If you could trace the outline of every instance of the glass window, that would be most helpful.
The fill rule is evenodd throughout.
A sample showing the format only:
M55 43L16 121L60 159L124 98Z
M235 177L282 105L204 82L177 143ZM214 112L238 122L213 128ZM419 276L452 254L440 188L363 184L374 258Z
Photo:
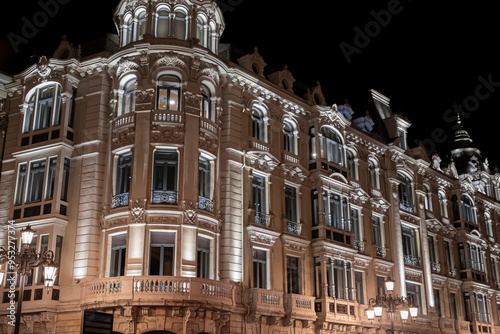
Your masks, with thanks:
M451 318L457 320L458 318L456 304L456 297L455 293L450 293L449 296L450 314Z
M175 239L176 234L173 232L151 232L150 237L150 252L149 275L170 276L174 276L174 271Z
M178 77L171 75L162 75L158 80L158 88L157 92L158 96L158 109L160 110L179 111L180 105L180 81Z
M117 157L116 168L116 180L115 193L116 195L120 194L129 193L130 187L131 172L132 156L132 152L128 152L121 154Z
M203 85L202 84L201 91L202 99L200 112L200 116L204 117L208 119L212 119L211 108L211 95L210 91L207 86Z
M355 280L356 298L356 302L360 304L364 304L364 297L363 278L363 272L357 271L355 271Z
M312 220L313 226L318 226L319 224L319 208L318 191L317 189L313 189L311 192L311 198L312 204L311 202L312 210Z
M402 225L402 239L404 260L405 264L416 266L420 266L420 262L419 255L417 246L418 240L418 233L416 229L409 227L405 225Z
M406 211L413 212L413 200L411 180L407 177L403 175L399 175L399 180L400 182L398 186L398 192L399 196L400 208Z
M301 293L300 284L300 279L299 262L300 262L299 258L294 257L290 256L287 256L287 293L295 294L299 294Z
M126 252L126 246L127 234L120 234L112 237L111 248L110 271L110 277L124 276L125 272Z
M253 249L253 284L254 288L267 289L267 252L263 250Z
M41 160L39 161L31 162L30 166L28 182L27 195L27 202L32 203L42 201L43 187L45 176L45 172L46 160Z
M334 272L335 294L336 299L347 299L351 300L353 297L349 294L352 290L352 286L351 269L350 263L340 260L334 260Z
M295 187L286 185L285 188L285 211L286 217L289 222L297 222L297 202L296 189Z
M264 117L261 111L257 109L254 108L252 114L252 134L254 138L263 141L265 141L265 128Z
M331 129L327 127L323 127L322 130L323 137L322 158L327 160L327 161L336 163L342 166L345 166L344 159L344 148L343 141L337 133Z
M177 202L178 154L176 150L160 149L156 149L154 156L154 164L153 187L153 196L152 203L161 204L159 203L168 204L176 204Z
M56 246L54 254L54 261L59 267L58 271L60 274L61 270L60 267L61 263L62 249L63 240L63 236L59 236L59 234L56 238ZM62 275L58 274L60 275L57 275L55 280L54 285L59 285L59 277Z
M362 251L364 250L364 243L362 233L362 226L360 222L359 215L359 210L354 208L351 208L350 213L351 223L353 235L355 249Z
M60 123L62 104L62 99L60 93L60 86L55 84L51 85L48 85L37 88L29 100L24 116L23 133L28 133L31 129L36 130L48 128L51 124L52 119L52 125L59 125Z
M43 254L48 250L49 235L44 235L40 236L40 253ZM38 267L37 272L37 274L35 282L39 285L44 284L43 267Z
M178 39L185 40L186 38L186 14L180 11L176 11L175 13L174 30L174 37Z
M158 10L157 21L157 37L161 38L165 38L169 36L170 34L170 29L169 14L168 10L160 10L159 12Z
M46 200L51 200L53 199L54 191L55 180L56 172L57 159L58 158L54 157L49 159L48 173L47 180L46 194L45 196Z
M358 176L357 175L357 167L356 163L355 156L351 151L347 151L347 164L349 175L350 178L355 179L357 180Z
M130 15L125 18L124 30L123 41L123 47L131 42L132 31L133 23L132 15L131 17Z
M254 174L252 179L253 199L253 203L256 214L258 213L267 214L266 195L266 178L260 175Z
M330 193L324 191L323 196L325 211L325 225L334 227L334 228L348 231L350 230L348 206L347 198L336 194Z
M491 216L487 213L485 213L484 216L485 220L486 232L488 236L493 237L493 230Z
M55 86L51 85L39 89L34 122L34 130L47 128L50 124L50 120L52 112L52 108L54 104L54 96Z
M370 185L371 188L378 189L378 176L377 167L376 163L372 160L369 160L368 162L369 166L368 167L369 171Z
M294 133L295 129L294 125L288 121L285 121L284 124L283 128L284 146L284 150L293 154L296 154L295 145L296 138Z
M382 276L376 276L377 288L377 294L381 296L386 294L385 287L385 278Z
M447 218L448 216L446 206L446 196L441 192L442 191L438 192L438 197L440 209L440 215L443 217Z
M212 195L211 190L211 161L203 157L200 157L199 162L199 196L207 199L211 199Z
M18 176L16 188L15 203L15 205L20 205L23 203L24 197L24 193L26 182L26 177L27 165L28 164L24 163L19 165Z
M25 284L26 286L30 286L33 284L34 268L32 268L30 272L30 275L26 275L25 278ZM37 246L38 236L33 236L32 242L29 246L29 250L34 253L36 252Z
M138 14L137 18L136 35L136 40L142 40L146 31L147 19L147 15L146 11L142 11Z
M463 211L463 217L465 221L476 224L476 218L474 206L473 202L471 201L469 197L464 195L463 197L462 195Z
M418 309L420 314L423 314L423 307L421 295L421 286L418 284L408 283L407 281L406 285L407 289L407 295L412 297L414 305L419 308Z
M373 216L372 218L373 222L373 231L374 243L376 247L376 252L377 256L385 258L386 254L385 246L382 239L383 235L383 231L381 223L381 218L377 216Z
M209 279L210 277L210 240L206 238L199 237L197 247L197 277Z
M205 24L203 18L200 16L198 16L197 21L197 31L196 29L197 34L196 36L199 41L199 44L202 46L206 47L207 45L205 30Z
M309 159L312 160L317 158L316 147L316 138L315 129L314 127L310 127L309 132Z
M61 200L66 201L68 200L68 187L69 181L70 163L70 159L66 158L64 158L63 174L61 192Z
M135 100L134 102L135 95L135 91L137 87L137 79L134 77L125 82L123 86L123 93L122 100L121 113L120 115L133 112L135 108Z
M438 317L442 317L441 303L440 300L440 293L438 289L433 289L434 294L435 306L435 307L437 314Z

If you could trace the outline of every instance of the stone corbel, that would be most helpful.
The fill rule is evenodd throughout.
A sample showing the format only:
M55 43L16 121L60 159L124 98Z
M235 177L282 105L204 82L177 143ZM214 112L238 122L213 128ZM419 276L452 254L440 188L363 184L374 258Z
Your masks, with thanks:
M229 313L223 313L217 312L215 313L214 314L214 320L216 327L216 334L221 334L221 331L224 326L229 322L230 318L230 317Z
M132 306L124 306L123 309L124 309L124 313L123 314L128 324L128 334L134 334L135 332L136 313L136 309Z

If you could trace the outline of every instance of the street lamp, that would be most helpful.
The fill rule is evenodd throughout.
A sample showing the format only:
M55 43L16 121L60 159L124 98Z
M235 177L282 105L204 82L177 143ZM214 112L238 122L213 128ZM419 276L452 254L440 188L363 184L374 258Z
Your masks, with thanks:
M396 313L398 306L402 306L400 313L402 321L407 321L409 314L413 320L417 317L418 312L418 308L414 305L414 301L411 295L407 297L393 296L394 286L395 282L389 278L385 282L387 294L381 295L377 295L376 298L371 298L369 301L369 307L366 311L366 314L369 320L372 320L376 317L380 319L384 308L390 314L391 322L391 333L394 334L394 313Z
M20 321L22 313L22 306L24 291L25 277L32 275L32 269L38 267L42 266L44 275L44 284L48 293L53 286L57 274L58 266L54 261L54 253L50 250L40 253L33 251L30 247L35 231L29 225L21 231L21 250L18 252L9 250L7 252L4 247L0 247L0 282L2 282L5 275L3 264L7 264L7 268L5 268L7 272L15 273L20 276L20 285L18 297L18 303L16 313L14 334L19 334L20 326Z

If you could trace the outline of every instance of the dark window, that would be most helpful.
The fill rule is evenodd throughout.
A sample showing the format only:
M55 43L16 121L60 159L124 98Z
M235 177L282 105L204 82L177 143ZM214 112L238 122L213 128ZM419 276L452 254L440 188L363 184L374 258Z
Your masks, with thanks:
M110 272L110 277L124 276L125 272L126 252L126 246L127 234L120 234L122 235L113 236L112 239L111 251Z
M197 277L201 278L210 279L210 240L202 237L198 237L197 254Z
M254 288L267 289L267 251L254 249L253 252L253 280Z
M175 262L174 258L175 254L175 238L176 234L171 232L151 232L150 249L149 275L173 276L174 272L174 266Z
M178 162L178 155L177 151L171 150L163 150L159 149L155 151L155 155L153 183L153 203L158 203L177 204L177 184Z
M296 294L300 294L300 281L299 262L299 258L288 256L287 257L287 293Z

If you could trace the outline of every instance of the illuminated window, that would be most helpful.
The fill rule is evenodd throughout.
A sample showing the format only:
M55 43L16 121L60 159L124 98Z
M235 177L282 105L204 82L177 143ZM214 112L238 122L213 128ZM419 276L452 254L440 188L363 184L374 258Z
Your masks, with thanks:
M448 217L447 210L446 198L445 194L441 191L439 191L438 194L439 205L440 209L440 213L441 217L447 218Z
M202 99L200 111L200 116L204 117L208 119L212 119L211 100L211 95L210 91L207 86L203 85L202 84L201 91Z
M253 251L253 288L267 289L267 252L263 250L255 249Z
M287 121L284 121L283 130L284 146L284 150L293 154L297 154L296 149L296 137L295 132L296 130L294 124L289 121L285 120Z
M373 235L373 243L375 244L376 248L376 255L379 257L385 258L386 254L385 243L385 236L381 218L377 216L372 216L372 220L373 224L372 223Z
M126 248L127 234L121 234L112 237L111 242L111 249L110 268L110 272L109 276L112 277L124 276L125 272L126 252Z
M493 226L491 216L489 213L485 213L484 215L486 230L486 234L491 237L493 237Z
M316 159L317 158L316 145L316 134L315 129L314 127L310 127L309 132L309 159L312 160Z
M343 141L337 133L331 129L327 127L323 127L322 130L323 139L322 142L322 158L326 159L327 161L337 163L338 165L345 166L344 159L344 148Z
M158 80L158 88L157 92L158 96L158 109L161 110L178 111L180 104L180 81L178 77L171 75L162 75Z
M151 232L150 237L150 252L149 275L170 276L174 276L175 252L175 238L176 234L173 232Z
M133 24L133 20L131 15L127 15L124 20L123 33L123 42L122 46L124 46L130 43L131 41Z
M252 134L254 138L259 140L262 141L266 141L265 132L265 125L264 116L261 110L257 109L258 108L253 108L252 115Z
M32 130L44 129L50 127L51 125L56 126L60 124L61 117L62 101L60 93L60 85L56 84L47 85L38 87L30 98L24 116L23 133L26 133Z
M207 41L206 30L205 26L206 26L204 18L202 16L198 16L197 21L197 28L196 33L197 31L197 36L196 36L199 41L199 44L204 47L207 47Z

